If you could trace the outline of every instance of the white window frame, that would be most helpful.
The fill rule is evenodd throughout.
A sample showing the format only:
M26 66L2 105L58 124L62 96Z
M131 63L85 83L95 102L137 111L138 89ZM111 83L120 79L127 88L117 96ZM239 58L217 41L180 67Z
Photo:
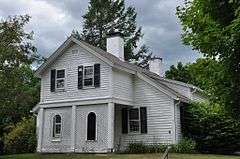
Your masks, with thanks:
M140 108L138 107L134 107L136 108L132 108L128 110L128 129L130 134L139 134L141 131L141 121L140 112ZM137 121L139 124L139 131L131 131L130 126L130 121ZM138 120L136 119L132 119L134 120L130 119L130 110L132 109L137 109L138 111Z
M94 87L94 65L84 65L83 68L83 88L89 88L90 86L90 88ZM92 85L85 86L85 79L89 79L91 78L86 78L85 75L85 68L87 68L88 67L92 67L93 72L92 73Z
M55 114L52 119L52 135L51 135L53 140L59 140L61 138L62 132L62 121L63 119L61 115L59 114ZM59 115L61 119L61 122L60 123L56 123L56 116ZM56 125L60 125L60 133L56 133Z
M64 91L65 90L66 78L66 70L64 69L60 69L56 70L55 80L56 78L55 85L56 91ZM64 82L64 87L60 88L57 87L57 81L59 80L63 80ZM64 70L64 78L57 78L57 74L59 74L57 72L62 70L63 70Z

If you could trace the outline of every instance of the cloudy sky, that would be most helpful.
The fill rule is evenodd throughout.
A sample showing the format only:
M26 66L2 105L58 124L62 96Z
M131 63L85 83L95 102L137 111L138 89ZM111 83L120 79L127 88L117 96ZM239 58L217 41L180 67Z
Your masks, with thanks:
M34 42L38 49L39 53L46 57L48 57L70 34L73 29L81 30L82 22L83 22L82 15L86 12L88 4L88 0L0 0L0 19L5 18L9 15L28 14L32 17L31 21L26 27L27 30L34 31ZM139 25L143 27L143 31L144 35L143 42L148 45L154 54L163 58L164 66L165 71L170 65L176 64L178 61L187 62L192 62L201 55L191 50L192 48L182 45L180 37L181 35L181 27L175 14L177 6L182 4L183 0L125 0L127 6L131 5L135 7L138 14L137 21Z

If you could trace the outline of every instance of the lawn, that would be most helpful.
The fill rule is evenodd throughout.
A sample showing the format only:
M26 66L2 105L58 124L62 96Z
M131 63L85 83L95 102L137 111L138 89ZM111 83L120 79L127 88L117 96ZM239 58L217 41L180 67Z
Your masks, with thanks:
M45 154L41 155L37 154L22 154L20 155L12 155L0 156L0 159L106 159L104 158L111 159L161 159L161 154L148 154L138 155L130 154L132 155L124 154L113 154L109 155L105 154L98 154L94 155L86 154ZM232 156L216 155L212 155L194 154L170 154L170 158L168 159L240 159L240 156Z

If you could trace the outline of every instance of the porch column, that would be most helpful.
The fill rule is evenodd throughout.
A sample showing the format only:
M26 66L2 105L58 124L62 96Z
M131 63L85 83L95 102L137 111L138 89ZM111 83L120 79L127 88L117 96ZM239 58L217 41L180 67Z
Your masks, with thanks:
M71 133L71 148L72 152L75 152L75 140L76 134L75 136L76 128L76 107L74 104L72 107L72 118Z
M115 119L114 114L114 103L110 102L112 103L108 103L108 150L109 152L113 152L114 144L114 117Z
M42 150L42 143L43 129L43 125L44 121L43 117L44 113L43 115L44 109L42 108L41 107L38 113L37 120L38 124L38 128L37 132L38 130L38 134L37 138L38 136L37 145L37 152L41 152Z

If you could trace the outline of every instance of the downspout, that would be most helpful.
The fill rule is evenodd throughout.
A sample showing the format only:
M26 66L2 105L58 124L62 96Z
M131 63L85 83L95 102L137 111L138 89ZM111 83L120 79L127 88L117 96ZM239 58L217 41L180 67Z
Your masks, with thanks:
M177 122L176 117L176 107L180 105L181 101L178 99L176 99L174 103L174 121L175 127L174 125L175 130L175 134L174 132L175 138L175 143L177 143L177 125L176 120Z

